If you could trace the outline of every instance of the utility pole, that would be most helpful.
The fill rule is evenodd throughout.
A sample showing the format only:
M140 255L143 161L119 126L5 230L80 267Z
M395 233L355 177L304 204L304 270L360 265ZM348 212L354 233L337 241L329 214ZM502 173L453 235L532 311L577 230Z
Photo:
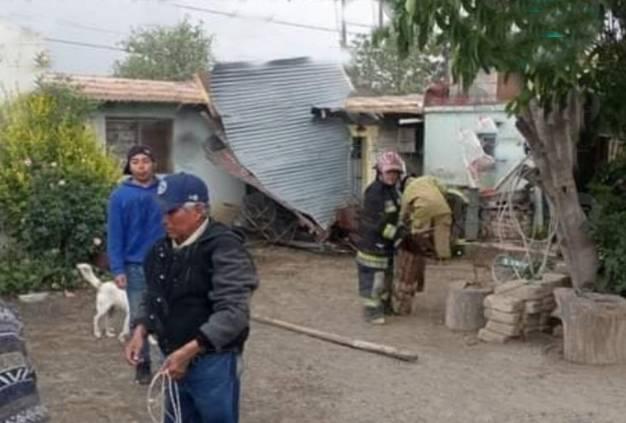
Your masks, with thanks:
M383 27L383 22L384 18L383 11L383 1L385 0L379 0L378 17L378 25L379 29Z

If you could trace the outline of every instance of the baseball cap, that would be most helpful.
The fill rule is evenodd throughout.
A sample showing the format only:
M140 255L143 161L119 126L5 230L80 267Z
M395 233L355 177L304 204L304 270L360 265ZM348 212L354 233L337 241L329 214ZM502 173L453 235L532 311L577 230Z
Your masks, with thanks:
M209 199L208 189L203 180L194 175L181 172L166 176L160 182L157 189L158 201L163 213L168 213L180 207L189 202L208 203Z
M143 154L147 156L154 162L156 161L153 152L151 148L145 145L135 145L130 148L127 154L127 161L123 171L127 175L131 175L130 168L130 162L133 157L140 154Z

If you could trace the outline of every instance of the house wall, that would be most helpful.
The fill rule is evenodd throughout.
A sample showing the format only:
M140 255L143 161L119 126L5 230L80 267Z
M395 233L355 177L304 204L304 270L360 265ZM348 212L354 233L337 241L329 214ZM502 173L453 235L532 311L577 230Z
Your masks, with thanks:
M459 139L460 131L464 129L475 129L479 118L485 116L491 117L499 126L496 141L495 157L496 161L495 169L485 173L481 179L481 188L487 188L491 187L524 157L523 137L515 127L515 119L507 115L504 105L482 105L478 106L441 106L426 108L425 113L424 158L424 174L435 176L452 185L466 186L470 184L463 158L463 151Z
M176 105L141 104L129 104L117 103L104 105L91 119L91 124L100 142L104 145L106 141L106 117L173 119L172 156L173 167L175 172L182 171L192 173L200 177L207 183L210 193L212 213L218 220L229 222L235 217L245 194L245 184L217 167L208 160L204 151L204 144L211 134L209 127L198 112L190 108L180 108Z
M362 165L362 192L366 189L368 185L374 181L376 176L375 166L377 157L381 152L389 150L398 152L404 160L407 168L407 174L411 174L422 175L422 165L421 152L416 152L416 128L408 126L399 127L394 119L386 119L381 124L373 125L350 125L351 137L362 137L363 141L362 152L363 152Z
M4 99L5 95L12 96L19 92L28 92L34 88L37 75L41 70L37 68L35 59L37 55L45 51L45 48L41 37L35 33L22 28L4 20L0 20L0 99Z
M183 171L195 174L203 179L207 184L209 188L212 206L212 214L218 220L230 223L237 215L245 193L245 184L211 163L207 158L204 148L211 132L204 118L196 111L184 109L178 113L175 123L174 136L174 165L176 171Z

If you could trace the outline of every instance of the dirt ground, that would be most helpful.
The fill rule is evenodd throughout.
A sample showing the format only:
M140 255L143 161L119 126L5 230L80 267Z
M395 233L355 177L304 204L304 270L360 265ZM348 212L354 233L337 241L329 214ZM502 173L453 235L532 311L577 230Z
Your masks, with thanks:
M267 423L371 422L426 423L522 423L539 422L562 423L617 423L626 421L626 366L590 367L568 364L561 359L558 340L549 336L505 345L489 345L477 342L474 336L449 332L443 325L443 304L447 283L469 276L470 267L462 262L428 266L426 292L417 298L415 315L393 319L385 327L371 327L361 321L360 306L356 294L355 267L350 257L325 256L278 248L262 248L254 251L263 284L253 300L255 312L284 320L370 341L384 343L417 351L420 357L418 363L407 363L330 344L276 328L253 323L251 339L248 344L242 394L242 422ZM56 422L149 422L146 411L146 389L130 382L132 375L122 358L121 345L114 339L95 340L90 333L95 293L87 288L72 299L57 295L41 304L20 306L26 321L28 345L38 371L40 391Z

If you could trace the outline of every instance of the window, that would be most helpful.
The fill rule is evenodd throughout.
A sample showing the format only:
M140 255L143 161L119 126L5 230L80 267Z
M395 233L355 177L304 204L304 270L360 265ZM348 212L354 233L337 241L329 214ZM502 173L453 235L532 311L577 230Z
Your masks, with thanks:
M364 138L360 137L353 137L350 152L350 159L352 192L355 198L361 199L361 195L363 188L362 163L363 148Z
M351 158L354 159L358 160L362 159L362 146L363 138L361 137L353 137L352 139L351 154Z
M149 146L154 152L157 164L157 171L160 173L171 173L173 169L171 154L172 148L173 120L169 119L106 118L106 140L107 150L119 158L121 162L125 162L127 152L133 145L142 144Z

